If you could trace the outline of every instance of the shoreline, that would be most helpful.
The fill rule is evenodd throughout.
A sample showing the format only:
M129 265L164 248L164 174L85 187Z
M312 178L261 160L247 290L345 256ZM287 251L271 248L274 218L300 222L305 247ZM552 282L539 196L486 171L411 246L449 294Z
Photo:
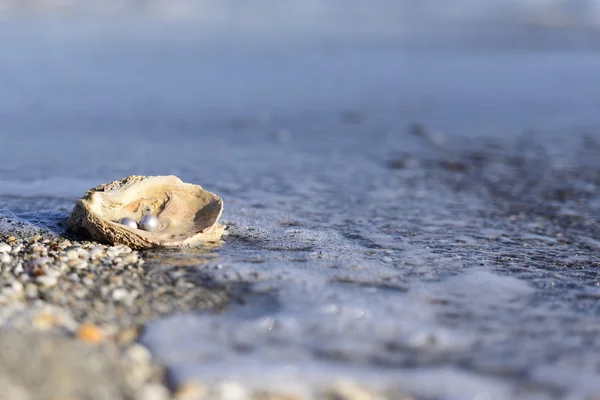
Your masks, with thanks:
M203 251L179 260L175 252L135 251L123 245L113 246L71 239L42 230L18 228L21 223L2 217L3 224L14 224L14 231L0 233L0 348L11 350L0 354L0 382L7 400L67 398L142 400L239 400L244 399L267 400L332 399L347 400L376 399L414 399L402 391L391 387L377 392L354 381L341 377L327 385L307 385L301 382L288 392L266 388L251 388L241 382L225 379L202 382L195 380L179 384L170 382L168 370L159 364L150 350L138 341L146 323L161 317L187 311L216 311L235 300L230 288L216 287L208 282L203 286L195 279L187 279L194 271L185 267L210 260L210 251ZM167 265L170 258L180 263L179 267Z

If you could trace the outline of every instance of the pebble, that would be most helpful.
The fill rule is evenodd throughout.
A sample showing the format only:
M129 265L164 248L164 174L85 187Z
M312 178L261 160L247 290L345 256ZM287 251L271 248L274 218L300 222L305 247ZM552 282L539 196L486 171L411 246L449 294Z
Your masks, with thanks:
M127 368L127 381L134 387L139 387L150 378L153 372L151 365L152 358L148 349L139 344L132 344L126 352L123 358L123 360Z
M65 252L68 259L73 260L80 258L77 252L78 251L73 250L69 250Z
M112 296L113 300L117 301L121 301L125 299L129 296L128 292L124 289L118 288L120 289L116 289L112 292Z
M91 249L89 253L89 256L90 260L97 260L101 258L104 254L103 250L100 248L96 247L92 249Z
M46 250L44 246L44 245L36 243L37 244L32 245L31 247L31 251L36 253L40 253L45 251Z
M128 367L122 375L131 385L131 390L125 398L145 400L165 400L170 398L170 393L158 380L163 379L160 367L155 364L148 349L135 342L141 328L149 320L170 312L203 307L210 308L217 302L226 302L225 295L217 291L214 298L198 293L197 286L181 284L186 280L186 274L170 278L166 272L150 276L147 269L140 267L144 262L139 253L126 246L108 246L87 242L37 238L38 242L14 238L6 243L0 240L0 329L3 314L17 311L22 317L22 325L27 329L48 331L67 336L68 340L81 344L102 344L97 348L119 355L120 361ZM233 400L250 396L250 392L243 387L229 382L219 385L218 398ZM205 390L199 386L199 390L189 391L186 399L201 398ZM50 306L53 311L46 311Z
M124 258L124 260L126 263L133 264L137 263L139 259L137 255L138 254L132 253L134 254L130 254Z
M23 287L22 283L17 280L16 280L12 282L12 288L15 293L19 293L23 291Z
M88 262L84 260L81 261L74 264L76 265L73 265L74 268L77 269L81 270L89 268L88 267Z
M37 298L38 296L38 290L37 286L33 283L30 282L26 284L25 289L25 293L28 298L33 299Z
M35 326L39 329L43 330L47 330L56 326L60 324L61 320L60 317L53 313L49 312L40 312L35 318L33 322Z
M109 248L106 252L107 256L111 258L114 258L123 252L119 249L115 247L112 248Z
M51 287L56 285L58 281L56 277L50 276L46 276L42 275L35 278L35 281L45 287Z
M81 325L77 332L77 339L90 343L97 344L101 343L105 340L105 336L102 330L99 326L93 324L88 323Z
M220 382L211 388L211 392L209 398L216 400L245 400L249 397L247 392L245 388L240 383L233 381L224 381Z
M33 264L35 266L43 266L49 263L50 262L50 258L48 257L39 257L41 258L34 259Z
M167 388L160 384L150 384L145 386L136 393L135 400L167 400L170 398L170 394Z
M326 398L329 398L343 400L375 400L376 398L374 394L368 390L360 386L356 383L352 381L344 379L341 379L334 383L334 384L326 393L330 396Z
M138 344L133 344L127 351L125 355L126 359L134 363L148 363L152 357L150 352L147 348L142 345Z
M187 383L179 386L173 396L174 400L202 400L206 399L207 388L203 385L199 383L191 382L193 383Z
M87 277L82 279L82 283L87 286L90 287L94 286L95 283L94 280L91 279Z
M13 273L16 275L20 275L23 271L23 265L20 261L19 263L17 263L13 270Z

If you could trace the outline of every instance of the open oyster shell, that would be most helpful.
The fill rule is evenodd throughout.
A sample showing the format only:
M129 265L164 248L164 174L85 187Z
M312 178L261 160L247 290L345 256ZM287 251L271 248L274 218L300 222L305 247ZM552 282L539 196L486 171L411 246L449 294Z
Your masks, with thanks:
M136 249L159 247L169 247L190 246L219 240L223 233L225 227L217 222L223 210L223 202L219 197L197 185L185 183L175 176L131 176L121 180L101 185L87 191L75 206L67 222L70 229L74 231L87 231L94 240L115 244L120 243ZM128 217L138 221L144 214L151 214L157 217L160 225L156 231L150 232L125 226L119 223L121 218Z

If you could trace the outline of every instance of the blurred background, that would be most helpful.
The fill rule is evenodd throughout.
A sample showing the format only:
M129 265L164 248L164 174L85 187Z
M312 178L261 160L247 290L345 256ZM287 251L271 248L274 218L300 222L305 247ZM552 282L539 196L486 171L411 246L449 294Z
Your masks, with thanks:
M53 177L77 177L97 180L129 173L178 172L197 155L211 158L217 149L236 148L241 142L294 136L294 143L303 142L319 123L301 126L285 118L298 117L303 125L308 120L303 113L312 113L312 118L350 111L369 113L391 132L417 119L449 133L484 135L597 123L600 60L595 52L600 42L600 0L399 1L306 0L301 2L212 0L128 1L0 1L0 136L1 180L19 181ZM203 142L188 159L177 143L179 136L202 138ZM322 127L329 132L319 138L343 140L339 130ZM262 125L254 131L236 129L249 124ZM151 145L169 137L169 144ZM3 187L18 189L18 182ZM111 138L118 137L121 142L117 147ZM171 162L174 153L180 162Z
M221 173L237 164L221 165L237 151L241 169L256 154L272 153L266 145L285 142L288 154L305 147L315 155L379 135L367 146L383 158L390 148L407 146L398 134L415 121L447 134L479 136L512 135L534 130L571 132L597 126L600 121L599 45L600 31L600 0L399 1L306 0L301 2L212 0L137 1L14 1L0 1L0 160L0 195L76 195L91 184L133 173L174 173L188 179L203 178L197 166L200 159ZM348 119L352 121L372 124L349 132L341 121Z

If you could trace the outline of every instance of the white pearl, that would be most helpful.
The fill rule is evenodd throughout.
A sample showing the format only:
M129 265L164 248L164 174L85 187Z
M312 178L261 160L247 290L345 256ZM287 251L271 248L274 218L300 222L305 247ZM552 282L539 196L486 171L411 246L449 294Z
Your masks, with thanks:
M138 225L136 221L131 218L127 217L123 217L119 222L121 224L129 227L134 229L138 229Z
M154 216L149 214L143 216L140 220L140 228L147 231L151 232L156 231L159 227L159 223L158 219Z

